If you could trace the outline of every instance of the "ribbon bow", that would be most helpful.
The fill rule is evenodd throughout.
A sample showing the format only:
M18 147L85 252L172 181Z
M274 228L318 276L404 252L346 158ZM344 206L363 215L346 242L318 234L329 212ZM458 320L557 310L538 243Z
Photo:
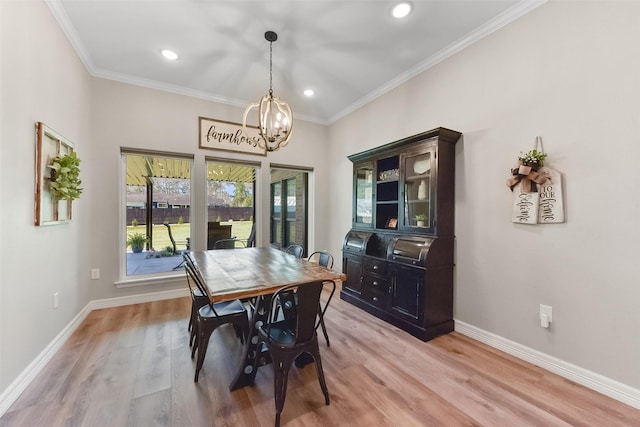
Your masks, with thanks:
M537 188L534 184L543 184L549 180L549 176L545 173L540 173L531 169L528 173L525 174L521 173L522 171L520 167L516 167L511 169L512 177L507 180L507 184L512 191L517 184L521 182L521 191L524 193L528 193L532 191L536 192Z

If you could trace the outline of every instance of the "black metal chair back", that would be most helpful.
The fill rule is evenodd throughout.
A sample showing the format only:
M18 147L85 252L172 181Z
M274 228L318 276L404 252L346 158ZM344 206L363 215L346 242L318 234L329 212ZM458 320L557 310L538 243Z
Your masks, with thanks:
M216 241L213 249L217 250L218 249L228 249L245 248L246 246L244 240L236 239L237 238L233 238L229 239L224 239Z
M249 335L249 323L246 310L244 306L240 300L236 300L212 303L204 280L189 253L185 252L183 255L187 279L193 281L202 295L209 301L197 310L195 325L193 329L193 334L195 334L195 342L193 343L191 357L193 358L197 350L197 360L194 381L198 381L199 373L202 368L210 337L217 327L229 323L233 325L237 335L242 341Z
M316 262L320 265L332 269L334 262L334 258L329 252L325 251L315 251L308 257L308 261L312 262Z
M298 258L302 258L304 253L304 248L300 245L296 244L292 244L285 249L285 253L293 255Z
M283 287L273 295L269 309L267 322L258 328L259 339L267 345L273 361L272 365L274 369L274 389L276 412L275 426L280 426L280 418L286 397L288 373L294 362L301 354L308 353L314 360L319 381L327 406L330 402L329 394L324 376L316 331L323 314L318 309L323 288L327 283L333 284L335 291L335 281L315 281L302 284ZM280 308L283 313L283 319L276 315Z
M198 286L198 281L196 278L197 270L194 271L195 268L191 259L186 252L183 255L183 263L185 266L185 272L190 295L192 300L191 313L188 326L188 330L190 333L189 345L192 346L196 338L196 328L195 326L199 310L210 303L210 299L206 291L200 290L201 286ZM185 260L185 254L189 258Z

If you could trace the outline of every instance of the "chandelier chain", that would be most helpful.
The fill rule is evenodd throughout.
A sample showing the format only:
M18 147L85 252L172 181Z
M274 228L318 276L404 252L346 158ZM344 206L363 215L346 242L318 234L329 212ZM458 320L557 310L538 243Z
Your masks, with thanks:
M273 42L270 42L270 86L269 93L271 94L273 93L272 88L272 48Z

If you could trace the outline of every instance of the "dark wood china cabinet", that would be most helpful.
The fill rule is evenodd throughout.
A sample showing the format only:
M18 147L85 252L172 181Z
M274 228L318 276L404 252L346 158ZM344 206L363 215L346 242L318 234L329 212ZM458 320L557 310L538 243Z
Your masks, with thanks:
M453 282L455 145L462 133L443 128L438 128L347 157L353 162L353 210L352 227L343 240L343 272L347 277L341 292L342 299L400 328L425 341L453 330Z

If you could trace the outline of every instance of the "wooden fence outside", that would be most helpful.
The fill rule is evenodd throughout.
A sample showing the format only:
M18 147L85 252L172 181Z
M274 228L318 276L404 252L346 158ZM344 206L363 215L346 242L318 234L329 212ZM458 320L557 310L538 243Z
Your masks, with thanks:
M223 223L229 220L238 221L248 221L252 219L253 211L253 207L208 207L208 221L217 221L218 217ZM184 223L189 223L189 208L154 208L152 220L153 224L161 224L165 223L174 224L179 223L181 218ZM130 225L135 218L139 225L146 225L146 208L128 208L126 224Z

